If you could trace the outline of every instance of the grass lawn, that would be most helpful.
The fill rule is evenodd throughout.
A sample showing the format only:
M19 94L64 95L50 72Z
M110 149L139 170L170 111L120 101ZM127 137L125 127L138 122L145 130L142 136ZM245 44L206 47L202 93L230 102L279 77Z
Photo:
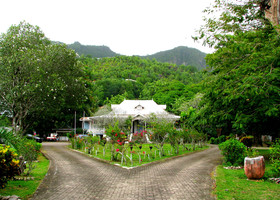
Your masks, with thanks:
M176 154L174 149L172 148L170 144L164 144L164 155L161 155L159 150L154 146L156 145L148 144L143 144L141 149L138 147L134 146L132 151L128 145L124 147L126 149L122 152L125 152L125 156L123 156L123 161L121 161L122 159L122 153L121 155L122 150L120 150L117 154L117 161L111 161L111 147L110 145L104 148L103 146L99 145L92 149L90 154L88 154L88 149L83 148L81 148L85 150L80 150L80 151L89 155L89 156L104 160L111 163L112 164L117 164L126 167L133 167L157 161L161 161L166 159L169 158L177 156L184 155L197 151L203 150L209 148L209 146L204 146L200 148L196 145L196 150L192 150L191 145L187 146L189 150L187 150L182 146L180 144L179 153L180 154ZM149 146L153 146L152 150Z
M44 156L40 154L38 158L39 163L34 163L36 164L36 168L32 171L31 176L32 177L34 177L34 180L26 180L28 181L20 180L15 180L9 181L7 185L4 189L0 189L0 196L7 196L16 195L20 197L25 200L26 199L30 198L37 188L45 176L48 170L49 164L49 160L47 160ZM25 176L20 176L23 177Z
M263 178L259 180L248 180L244 172L244 169L235 170L229 169L224 169L223 166L218 166L216 172L216 188L214 192L217 196L217 199L222 199L222 200L226 199L247 200L270 200L268 199L275 200L280 199L280 185L272 182L267 178L273 177L273 173L271 170L271 166L268 159L266 159L266 169L265 174ZM259 150L260 154L267 158L270 150Z

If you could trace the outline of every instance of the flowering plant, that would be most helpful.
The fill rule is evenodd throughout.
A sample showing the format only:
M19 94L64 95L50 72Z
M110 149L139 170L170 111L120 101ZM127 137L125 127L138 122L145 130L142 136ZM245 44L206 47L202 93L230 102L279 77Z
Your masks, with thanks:
M115 127L109 126L106 130L106 135L110 137L110 140L112 144L115 144L116 143L120 145L124 145L125 141L127 137L125 133L121 131L119 127L118 128L118 123L117 123L113 126Z
M10 146L0 146L0 188L4 188L9 179L12 179L14 176L19 174L19 160L15 159L18 155L11 149L10 150Z
M111 159L113 160L117 160L117 153L119 153L123 151L125 142L127 137L125 133L121 131L118 125L118 122L116 122L113 128L111 125L107 128L105 134L109 137L112 144L111 155ZM115 150L115 144L119 145L121 145L117 147L117 150Z
M133 134L132 139L132 143L141 144L146 143L147 141L146 137L147 131L144 130L139 133L137 132Z

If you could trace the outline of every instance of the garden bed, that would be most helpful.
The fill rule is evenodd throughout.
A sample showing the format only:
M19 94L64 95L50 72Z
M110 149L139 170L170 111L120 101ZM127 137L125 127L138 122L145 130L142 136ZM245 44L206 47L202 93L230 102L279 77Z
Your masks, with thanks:
M196 145L196 147L194 150L192 145L190 144L184 146L182 145L179 146L179 153L177 154L175 149L169 144L164 144L161 151L158 145L152 144L145 144L133 146L132 148L127 144L121 146L117 146L114 148L115 160L112 160L112 144L107 144L104 146L100 145L96 145L90 148L88 147L83 147L76 150L95 158L105 161L111 164L117 165L122 167L129 168L135 167L154 162L166 160L167 159L192 153L196 151L200 151L209 148L207 145L201 146Z

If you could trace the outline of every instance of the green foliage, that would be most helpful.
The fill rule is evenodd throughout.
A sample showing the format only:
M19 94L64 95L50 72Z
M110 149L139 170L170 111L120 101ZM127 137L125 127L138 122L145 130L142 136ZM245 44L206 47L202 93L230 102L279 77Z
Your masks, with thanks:
M280 174L280 139L277 139L273 144L270 149L271 159L272 164L273 168L273 170L276 176L279 176Z
M49 167L49 159L45 158L41 153L38 158L37 168L33 170L31 176L35 179L31 179L27 181L19 180L10 180L7 185L5 189L1 189L1 196L10 196L15 195L20 197L20 199L27 200L25 199L30 199L35 192L42 181L45 177L48 171ZM21 178L23 178L24 174Z
M116 56L118 55L109 48L105 46L97 46L87 45L83 45L78 42L74 42L73 44L68 45L68 47L74 50L80 55L84 55L89 57L96 58L111 57Z
M14 148L19 155L23 156L24 160L27 161L27 162L29 166L27 174L29 175L31 173L35 166L34 165L34 161L37 160L38 155L42 146L42 144L35 142L37 141L27 139L27 138L13 133L12 131L8 131L4 129L0 129L0 140L5 143L3 144L9 145Z
M190 71L195 72L206 67L205 60L205 58L204 60L206 54L196 49L181 46L170 50L160 52L152 55L144 56L140 56L138 57L152 60L154 59L158 61L158 62L175 64L179 66L180 65L189 65L187 66L183 66L189 69ZM103 46L83 45L78 42L68 45L68 47L76 51L83 59L88 58L98 58L98 59L106 57L114 57L119 56L119 55L112 51L109 47Z
M181 140L182 136L182 132L179 130L177 130L174 126L172 131L171 129L168 133L168 138L167 140L175 150L176 154L179 154L179 144Z
M237 34L243 32L256 30L262 28L265 23L263 9L261 9L260 1L256 1L248 0L250 1L228 0L215 0L214 4L213 4L204 10L206 16L202 19L206 22L197 32L197 36L193 37L196 40L203 39L203 44L206 45L213 46L217 49L223 46L229 39L232 34ZM213 17L213 12L215 14ZM217 13L219 14L217 17Z
M151 131L152 133L150 137L150 139L152 142L160 144L162 147L165 142L166 142L168 138L168 134L172 132L173 132L173 123L162 120L161 121L156 119L156 120L151 123L151 127L152 127Z
M252 148L247 148L246 157L252 158L256 157L260 155L259 153L256 149Z
M226 141L220 144L219 143L219 148L222 152L222 154L224 157L225 164L229 166L234 166L243 165L244 159L246 155L246 146L242 143L235 139L230 139Z
M4 115L0 115L0 127L10 127L11 125L11 121L8 117Z
M161 63L154 60L147 60L134 56L130 57L126 56L118 56L111 58L93 59L85 57L80 58L81 62L85 65L85 69L87 86L91 91L93 105L96 107L106 104L119 103L124 99L153 99L158 103L162 103L167 104L167 108L171 111L174 106L174 111L177 111L179 100L190 99L200 88L193 84L198 83L206 76L201 72L194 72L185 66L177 66L173 64Z
M261 135L265 133L276 136L279 131L279 114L280 106L279 93L280 89L279 80L280 73L279 62L279 55L280 50L279 35L271 25L265 19L258 1L247 1L241 2L233 0L234 1L217 0L213 6L205 12L210 13L220 10L221 13L220 18L211 18L206 21L206 25L200 30L200 38L204 38L204 42L217 49L215 53L206 55L207 63L211 69L211 75L204 81L205 89L205 93L201 101L193 127L199 128L203 126L204 132L210 130L214 131L218 128L222 128L223 134L228 134L233 132L239 134L246 133L254 136L259 143Z
M17 154L8 146L4 146L0 145L0 188L4 188L9 180L13 178L14 176L19 174L19 160L15 159L17 158Z
M210 144L218 144L222 143L226 141L226 136L222 135L217 138L211 137L209 141Z
M206 64L204 58L206 54L196 49L181 46L170 50L164 51L159 52L152 55L144 56L144 58L155 59L159 62L175 63L177 65L188 65L191 71L196 72L194 71L200 70L206 67Z
M66 45L58 44L52 44L45 36L39 27L31 25L25 22L21 22L20 24L11 26L8 31L0 36L0 57L1 61L0 70L0 85L1 89L0 102L1 110L7 110L13 116L12 125L15 130L23 132L36 130L39 134L60 125L61 121L69 123L69 115L71 112L71 123L74 110L78 110L80 106L86 100L85 89L82 78L83 74L82 68L77 61L75 51L68 49Z
M25 161L27 162L28 166L28 168L27 175L31 175L30 174L35 167L34 162L35 161L36 161L41 149L42 145L37 143L36 141L23 138L19 147L17 150L19 153L19 154L23 156Z
M112 145L111 148L111 159L112 161L116 161L117 160L118 152L122 152L124 149L124 145L127 138L127 135L123 132L121 130L119 126L119 122L117 121L114 125L114 127L110 125L106 128L105 134L109 137L109 141L110 141Z

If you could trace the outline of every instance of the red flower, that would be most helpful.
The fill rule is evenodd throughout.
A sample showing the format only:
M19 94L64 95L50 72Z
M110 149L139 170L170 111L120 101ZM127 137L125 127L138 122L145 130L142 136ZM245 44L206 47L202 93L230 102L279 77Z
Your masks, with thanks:
M116 132L115 136L119 135L117 134Z
M143 154L145 154L145 151L143 151Z
M119 149L116 149L117 152L119 152Z
M120 142L119 138L117 141L118 142Z

